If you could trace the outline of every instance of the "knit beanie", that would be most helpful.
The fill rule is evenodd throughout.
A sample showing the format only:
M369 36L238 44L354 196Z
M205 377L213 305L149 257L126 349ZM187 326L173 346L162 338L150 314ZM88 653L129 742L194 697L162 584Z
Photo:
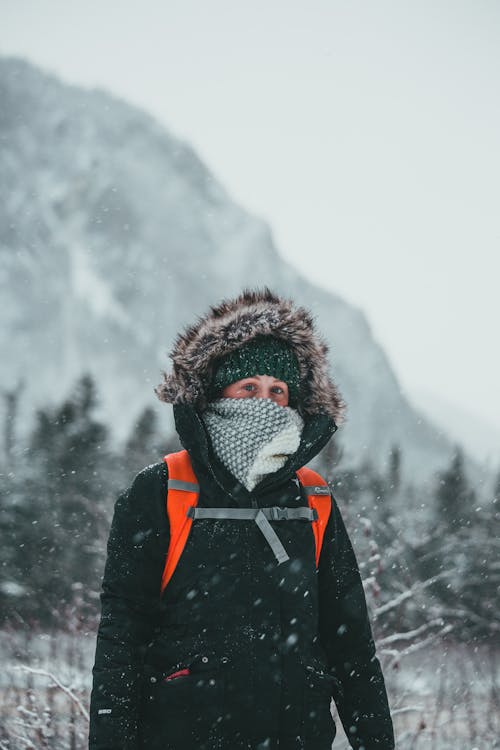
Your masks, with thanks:
M289 400L289 406L297 405L299 395L300 377L298 361L293 351L285 341L272 336L258 336L216 361L209 389L209 401L217 398L225 387L243 378L258 375L270 375L288 384Z

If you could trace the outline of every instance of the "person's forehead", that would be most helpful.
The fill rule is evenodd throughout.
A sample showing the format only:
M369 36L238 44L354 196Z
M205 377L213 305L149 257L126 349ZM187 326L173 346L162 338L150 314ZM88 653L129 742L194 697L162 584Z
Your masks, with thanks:
M265 375L256 375L246 376L235 382L240 382L245 380L254 379L259 379L266 378L274 380L278 382L287 382L272 375L268 375L264 374Z

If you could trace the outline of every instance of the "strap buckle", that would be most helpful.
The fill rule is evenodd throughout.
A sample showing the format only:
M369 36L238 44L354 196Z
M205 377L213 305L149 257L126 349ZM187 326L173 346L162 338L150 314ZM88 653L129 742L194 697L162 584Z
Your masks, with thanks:
M288 508L282 508L274 506L266 509L269 513L269 519L275 521L288 520Z

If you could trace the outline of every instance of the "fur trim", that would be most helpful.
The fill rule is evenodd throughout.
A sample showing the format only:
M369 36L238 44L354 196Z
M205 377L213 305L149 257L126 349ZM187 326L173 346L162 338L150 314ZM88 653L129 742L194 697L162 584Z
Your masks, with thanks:
M329 375L327 357L329 346L315 331L312 314L305 307L294 307L293 301L278 296L266 286L261 290L244 289L237 298L223 300L218 306L212 306L206 315L198 317L197 321L178 335L170 355L173 364L172 373L163 372L164 382L153 389L160 400L169 403L190 403L202 411L207 405L206 387L211 381L215 361L258 335L271 335L284 340L293 348L299 362L301 386L299 409L306 415L325 413L332 417L337 425L343 422L346 405Z

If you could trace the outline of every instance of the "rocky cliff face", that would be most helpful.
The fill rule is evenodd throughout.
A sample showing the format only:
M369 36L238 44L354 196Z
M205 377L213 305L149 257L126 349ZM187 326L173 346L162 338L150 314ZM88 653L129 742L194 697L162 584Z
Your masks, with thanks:
M279 255L267 224L237 206L188 145L172 136L152 118L105 92L71 87L18 59L0 59L0 280L2 291L0 344L2 353L1 377L3 388L11 388L23 375L25 384L20 427L29 428L35 407L63 399L84 369L95 374L102 399L102 415L114 427L116 439L123 438L137 414L146 404L157 408L167 431L170 424L170 408L158 402L152 390L168 365L167 354L177 329L222 297L239 292L244 285L266 284L314 309L319 327L331 345L332 369L348 405L347 421L335 437L343 442L347 464L369 459L381 467L395 442L403 448L405 475L419 480L448 461L452 446L408 402L363 313L338 296L310 284Z

